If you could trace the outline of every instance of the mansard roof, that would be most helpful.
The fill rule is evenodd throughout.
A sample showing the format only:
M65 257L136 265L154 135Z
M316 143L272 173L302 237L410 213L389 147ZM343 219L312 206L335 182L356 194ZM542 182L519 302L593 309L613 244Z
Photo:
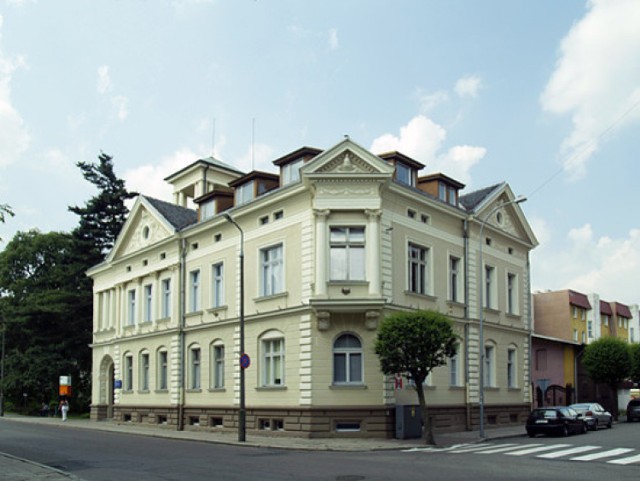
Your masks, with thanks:
M183 207L164 201L147 196L143 196L173 227L177 231L181 230L186 227L197 222L197 213L195 210Z

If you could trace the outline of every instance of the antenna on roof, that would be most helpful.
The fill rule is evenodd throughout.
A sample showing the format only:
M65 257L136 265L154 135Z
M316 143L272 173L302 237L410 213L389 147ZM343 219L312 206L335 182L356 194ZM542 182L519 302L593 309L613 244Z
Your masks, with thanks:
M255 118L256 117L252 118L252 142L251 153L252 167L252 171L255 170Z

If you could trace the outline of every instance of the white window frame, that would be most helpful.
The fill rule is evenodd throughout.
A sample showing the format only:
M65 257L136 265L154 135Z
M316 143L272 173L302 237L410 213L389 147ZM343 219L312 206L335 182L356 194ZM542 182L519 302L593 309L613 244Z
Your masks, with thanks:
M225 302L224 297L224 262L219 262L212 265L211 271L212 303L212 307L216 308L223 306Z
M514 346L510 346L507 351L507 387L513 389L518 387L517 368L517 348Z
M190 271L189 276L189 306L190 312L196 312L200 310L201 302L200 298L200 294L201 274L200 269L197 269Z
M201 387L202 357L202 351L198 345L194 345L189 347L189 388L192 390L199 390Z
M128 315L127 320L129 326L134 326L136 323L136 289L128 289Z
M223 389L225 386L225 347L222 341L214 341L211 345L211 351L210 355L211 363L210 389Z
M449 255L449 299L454 302L460 302L460 294L462 290L463 283L462 278L462 273L460 272L461 258L454 255Z
M157 390L164 391L168 390L169 382L169 352L165 349L159 349L157 352Z
M496 349L493 344L485 344L484 361L484 387L496 387L495 380L496 382L495 369L495 353Z
M366 262L366 230L364 226L343 226L335 225L330 227L330 277L331 281L364 281L366 278L365 266ZM344 233L344 238L336 236L339 231Z
M144 293L144 322L151 322L153 318L153 288L152 284L146 284L143 289Z
M260 296L269 296L278 294L284 292L284 248L282 242L262 249L260 249L260 271L261 275Z
M133 355L130 353L126 353L123 357L123 373L124 381L123 385L124 391L129 391L127 392L133 391L133 381L134 383L133 374Z
M149 384L150 362L149 354L146 350L140 353L139 367L140 371L139 376L139 390L144 392L149 391Z
M483 301L485 308L490 309L497 309L496 302L496 269L493 265L485 264L483 268L484 276L483 274L484 290L485 297Z
M342 333L333 341L333 385L362 385L364 381L364 356L362 346L362 341L359 337L352 333ZM339 341L347 339L357 341L357 345L350 345L338 346ZM337 371L339 365L343 367L343 372L344 378L338 378ZM359 369L352 371L352 366L354 362L359 362Z
M166 278L161 280L162 296L162 307L161 305L162 313L162 318L171 318L171 278Z
M255 195L255 181L252 180L248 182L237 187L236 188L235 192L236 206L248 203L254 199Z
M261 372L262 376L261 383L263 387L281 387L285 386L285 338L281 333L272 333L261 338L262 368Z
M430 269L431 265L430 258L430 248L412 242L408 242L407 249L407 290L413 293L425 295L430 294L431 288Z
M506 293L507 309L507 313L513 315L519 315L519 278L517 274L511 272L507 272L506 279L507 277Z
M299 159L289 163L282 166L282 176L283 186L292 183L300 181L300 169L304 164L304 159Z
M401 162L395 162L396 177L396 181L401 184L410 186L415 188L415 179L414 170L409 166Z

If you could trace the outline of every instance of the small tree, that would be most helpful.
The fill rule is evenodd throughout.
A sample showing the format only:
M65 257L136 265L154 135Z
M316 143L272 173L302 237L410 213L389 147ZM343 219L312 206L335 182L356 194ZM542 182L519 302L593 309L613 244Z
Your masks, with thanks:
M375 353L379 356L382 372L387 375L402 373L413 383L416 390L424 424L423 429L423 438L427 444L435 445L431 419L429 418L423 385L426 379L433 369L446 364L448 359L455 354L458 338L453 329L453 322L446 316L435 311L398 312L384 319L380 326L375 346Z
M640 343L634 343L629 346L629 350L631 361L631 367L630 371L629 376L635 383L640 383Z
M631 359L628 343L616 337L603 337L586 346L583 357L583 364L590 377L596 382L607 384L611 389L613 393L614 402L613 411L614 416L617 420L618 414L618 407L617 392L618 384L626 379L630 375Z

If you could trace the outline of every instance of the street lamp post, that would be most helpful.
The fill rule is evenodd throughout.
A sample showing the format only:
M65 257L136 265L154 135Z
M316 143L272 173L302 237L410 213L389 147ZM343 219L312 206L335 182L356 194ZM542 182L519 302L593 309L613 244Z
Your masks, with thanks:
M238 229L240 236L240 252L239 256L240 272L239 321L240 353L239 363L245 352L244 311L244 233L242 229L229 213L223 213L224 218ZM238 442L246 442L246 417L245 394L245 367L240 363L240 391L238 425Z
M485 354L484 337L484 293L485 273L483 263L483 234L484 228L488 220L497 210L511 204L518 204L528 200L522 196L510 201L502 203L494 207L481 221L479 236L479 267L480 271L479 280L479 297L478 301L479 321L479 360L480 364L479 369L479 434L481 438L485 438L484 427L484 375Z

